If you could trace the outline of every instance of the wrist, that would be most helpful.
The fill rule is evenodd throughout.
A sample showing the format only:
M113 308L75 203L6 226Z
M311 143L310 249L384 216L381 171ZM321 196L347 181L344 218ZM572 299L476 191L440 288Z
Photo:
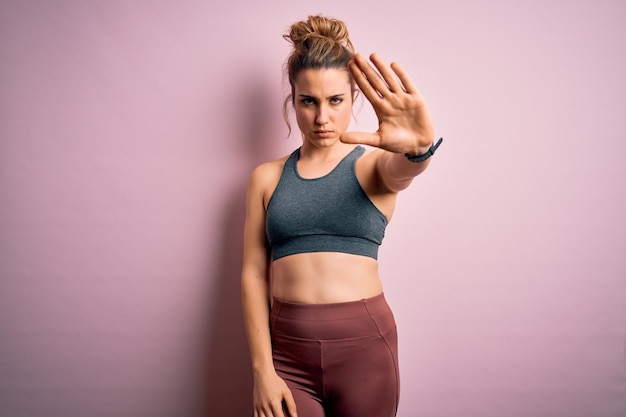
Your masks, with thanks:
M252 371L254 376L257 377L263 376L269 372L274 373L275 369L272 362L268 363L262 363L252 364Z
M444 138L440 138L437 142L432 144L426 149L420 148L417 154L405 153L404 155L409 161L417 163L425 161L433 155L437 149L441 144Z

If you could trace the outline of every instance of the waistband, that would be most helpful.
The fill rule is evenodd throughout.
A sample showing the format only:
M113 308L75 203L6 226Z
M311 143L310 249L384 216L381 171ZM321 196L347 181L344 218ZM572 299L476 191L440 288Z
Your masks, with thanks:
M385 328L395 325L392 314L383 293L370 298L347 302L322 304L306 304L289 302L275 298L270 315L270 322L273 335L279 334L302 338L319 339L336 339L356 337L362 337L379 334Z
M387 303L383 293L370 298L346 302L335 303L315 304L297 303L285 301L277 298L273 299L272 311L285 318L290 318L304 320L333 320L347 318L358 317L364 314L370 314L388 309Z

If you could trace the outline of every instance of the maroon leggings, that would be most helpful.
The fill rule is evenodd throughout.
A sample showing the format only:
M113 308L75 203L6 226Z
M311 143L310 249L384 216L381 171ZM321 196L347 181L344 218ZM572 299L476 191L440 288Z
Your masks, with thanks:
M384 297L381 293L373 298L350 302L327 304L297 304L274 299L270 317L274 364L279 376L284 379L291 390L295 400L299 417L392 417L396 415L399 396L399 383L396 327L393 315Z

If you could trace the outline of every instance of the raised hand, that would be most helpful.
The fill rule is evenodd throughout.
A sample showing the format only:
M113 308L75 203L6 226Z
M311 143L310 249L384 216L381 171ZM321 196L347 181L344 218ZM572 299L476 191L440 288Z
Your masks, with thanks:
M434 130L431 116L426 101L405 71L395 62L390 65L385 64L377 54L371 54L370 59L375 66L378 72L371 66L363 56L356 54L348 66L360 89L372 105L379 121L379 128L375 133L359 132L346 132L341 137L341 142L370 145L396 153L420 154L428 150L434 140Z

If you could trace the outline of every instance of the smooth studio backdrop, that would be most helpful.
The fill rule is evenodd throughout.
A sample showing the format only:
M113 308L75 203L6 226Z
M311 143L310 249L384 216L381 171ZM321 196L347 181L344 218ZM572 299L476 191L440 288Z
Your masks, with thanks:
M245 186L255 164L285 155L301 143L297 132L289 138L280 113L285 90L281 69L290 46L280 37L292 22L320 13L346 20L356 49L401 62L428 99L443 144L429 169L401 195L380 254L381 275L399 326L402 379L400 417L623 417L625 400L626 280L626 117L625 1L313 1L32 1L0 0L0 415L10 417L238 417L251 415L251 374L240 309L239 279ZM354 129L375 130L375 118L367 103L358 102Z

